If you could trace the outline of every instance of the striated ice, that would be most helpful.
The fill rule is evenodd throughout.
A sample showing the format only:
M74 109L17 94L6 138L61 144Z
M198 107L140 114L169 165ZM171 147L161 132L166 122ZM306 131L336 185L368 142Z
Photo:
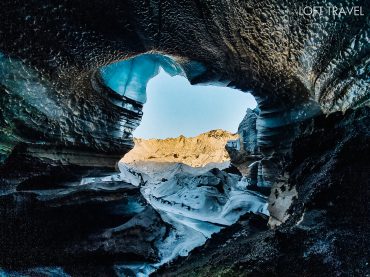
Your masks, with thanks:
M134 58L111 64L100 69L101 75L104 82L109 88L123 96L124 96L142 103L146 103L146 86L149 80L159 73L159 63L149 55L141 55Z
M205 67L199 63L194 61L190 62L183 62L182 66L178 63L168 56L157 54L143 54L127 60L116 62L100 68L101 77L105 85L122 96L132 99L141 103L145 103L147 98L146 91L147 83L159 73L159 69L162 68L167 73L172 76L181 75L191 80L201 74L205 71Z

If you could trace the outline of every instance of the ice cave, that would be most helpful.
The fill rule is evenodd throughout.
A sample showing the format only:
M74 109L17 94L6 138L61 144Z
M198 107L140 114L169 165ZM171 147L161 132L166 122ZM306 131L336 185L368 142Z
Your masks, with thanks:
M317 0L314 5L321 13L302 14L298 11L313 5L308 1L255 0L237 1L191 0L183 1L125 1L42 0L28 1L2 0L0 8L0 276L7 276L276 276L369 276L370 230L369 219L370 153L370 49L369 0ZM258 107L245 107L234 134L215 129L198 135L158 139L137 139L134 132L144 120L143 113L148 102L147 87L162 70L171 76L182 76L193 86L209 85L232 89L253 95ZM215 108L216 112L226 118L231 112Z

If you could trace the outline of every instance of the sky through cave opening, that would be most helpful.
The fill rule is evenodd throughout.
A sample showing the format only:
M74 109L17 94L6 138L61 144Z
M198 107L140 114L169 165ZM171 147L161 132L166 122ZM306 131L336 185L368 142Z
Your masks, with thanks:
M189 81L205 72L206 68L200 63L192 61L180 65L171 57L159 54L143 54L129 59L111 64L101 69L101 74L104 84L117 93L123 96L144 104L143 111L143 117L139 126L133 133L134 137L148 139L154 138L159 139L179 137L179 136L192 137L211 130L220 129L235 133L248 108L255 108L257 104L253 96L249 93L223 86L209 85L191 85Z
M133 133L134 137L147 139L156 138L161 139L180 136L193 137L205 132L216 129L222 129L234 133L236 132L239 124L243 118L247 108L256 108L256 102L251 94L227 87L223 87L210 85L191 85L185 77L181 76L171 76L161 69L159 74L149 81L147 87L147 100L143 110L144 115L140 125Z

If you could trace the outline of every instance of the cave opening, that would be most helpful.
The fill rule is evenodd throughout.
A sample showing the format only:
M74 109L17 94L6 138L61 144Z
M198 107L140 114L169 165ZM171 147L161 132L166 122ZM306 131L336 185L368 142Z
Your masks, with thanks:
M135 148L124 156L123 161L130 162L138 159L183 162L189 165L198 167L211 163L224 162L225 158L229 159L225 146L228 140L235 140L238 136L238 127L248 109L255 109L257 105L253 95L228 87L227 83L206 83L194 84L194 78L198 77L207 70L200 62L186 61L176 58L158 54L143 54L132 58L110 64L100 69L102 81L107 87L125 98L143 104L143 116L138 127L132 132L135 144ZM211 155L202 145L200 136L217 136L219 140L218 150L213 148L209 151L220 151L219 156ZM194 147L188 147L181 142L182 151L178 149L180 145L175 146L177 139L197 138ZM170 139L169 146L158 142ZM157 145L153 146L153 142L148 146L151 140L155 140ZM191 67L191 75L186 71ZM200 161L191 161L198 159L201 154ZM207 160L206 155L213 156Z
M239 170L231 164L230 147L241 147L239 124L251 113L255 116L257 103L251 94L227 87L227 82L215 84L194 81L207 70L201 63L155 54L144 54L130 59L108 65L100 70L103 83L109 88L124 98L143 104L143 116L139 126L133 133L135 145L118 163L120 173L102 178L84 178L82 184L117 181L129 183L139 188L142 195L150 207L160 214L161 220L172 227L167 236L157 242L157 247L161 257L160 262L150 265L150 271L178 256L185 256L195 247L204 244L206 240L223 228L236 222L241 215L250 212L268 215L266 196L247 189L248 183ZM256 136L248 133L244 137L253 137L250 142L255 145ZM132 269L132 265L125 263L124 267Z
M143 108L143 117L139 127L135 130L133 134L135 138L139 138L150 139L154 138L158 139L173 138L182 135L186 137L193 137L211 130L221 129L233 133L235 133L248 108L254 109L256 106L256 102L251 94L242 92L231 88L211 85L204 86L200 85L191 85L187 79L181 76L170 76L164 70L160 70L159 74L150 80L147 87L147 102Z
M143 104L143 117L138 128L133 133L134 137L147 139L152 138L161 139L183 135L187 137L194 136L215 129L221 129L235 133L248 108L254 109L258 105L252 95L227 86L227 83L221 83L191 84L194 78L204 73L206 69L202 64L195 62L178 63L175 58L158 54L143 54L135 57L108 65L100 69L101 76L105 85L120 95ZM191 67L192 76L187 71L187 67Z

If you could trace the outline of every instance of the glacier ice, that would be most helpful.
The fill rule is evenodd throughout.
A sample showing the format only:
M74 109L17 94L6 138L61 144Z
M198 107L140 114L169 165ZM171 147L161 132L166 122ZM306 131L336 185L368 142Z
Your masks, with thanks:
M159 63L149 55L141 55L134 58L111 64L102 68L100 71L103 80L107 86L121 95L142 103L146 103L146 85L151 78L158 74L159 70Z
M186 256L192 249L203 244L214 233L218 232L223 228L236 222L240 216L248 212L268 214L266 197L247 189L248 182L239 176L221 171L227 164L220 164L218 168L210 167L196 168L180 163L143 162L135 164L126 164L121 161L118 165L120 173L103 177L91 178L85 178L81 181L81 185L119 181L126 182L139 187L143 196L147 201L160 215L163 221L171 226L169 233L164 240L160 240L155 243L160 255L160 261L156 263L130 263L117 265L115 271L119 272L127 268L134 272L139 276L147 276L159 266L172 260L178 256Z
M150 204L160 213L163 220L173 226L173 232L165 242L159 242L159 248L162 252L162 259L161 264L170 260L179 255L185 255L195 247L204 243L213 233L217 232L224 226L228 226L236 222L241 215L249 212L262 213L268 215L266 197L247 189L246 179L240 179L239 175L228 174L216 168L209 170L209 168L194 168L180 163L158 163L144 162L133 169L129 164L119 163L121 180L133 181L133 177L139 179L134 184L140 184L142 194ZM175 240L171 240L170 236L176 236Z
M108 87L122 96L123 96L141 103L145 103L147 98L146 95L146 90L147 84L151 78L155 77L159 73L159 69L162 68L167 73L172 76L181 75L191 80L203 73L206 69L201 63L194 61L181 61L181 65L171 57L159 54L143 54L132 58L110 64L100 68L100 73L103 83Z
M198 220L227 226L235 222L239 216L249 211L256 212L266 213L266 200L263 196L258 196L247 191L238 189L237 184L239 180L239 176L230 174L226 174L218 170L214 170L200 175L191 175L178 173L170 179L164 182L148 183L142 188L143 194L148 201L155 209L164 211L168 213L180 215L189 218Z
M61 109L54 100L49 98L48 94L51 89L51 84L42 78L39 73L30 67L29 67L20 60L9 57L0 52L0 83L6 90L19 96L23 99L30 105L38 109L47 116L54 119L61 117L63 113Z
M213 223L220 225L230 225L236 221L239 216L249 211L259 213L268 214L266 201L266 197L252 191L246 190L247 182L244 178L242 180L239 175L229 174L216 168L211 169L207 168L195 168L179 163L147 163L143 162L138 168L132 168L129 164L119 163L120 175L119 179L136 185L140 185L142 193L147 200L155 209L169 213L186 217L190 219Z

